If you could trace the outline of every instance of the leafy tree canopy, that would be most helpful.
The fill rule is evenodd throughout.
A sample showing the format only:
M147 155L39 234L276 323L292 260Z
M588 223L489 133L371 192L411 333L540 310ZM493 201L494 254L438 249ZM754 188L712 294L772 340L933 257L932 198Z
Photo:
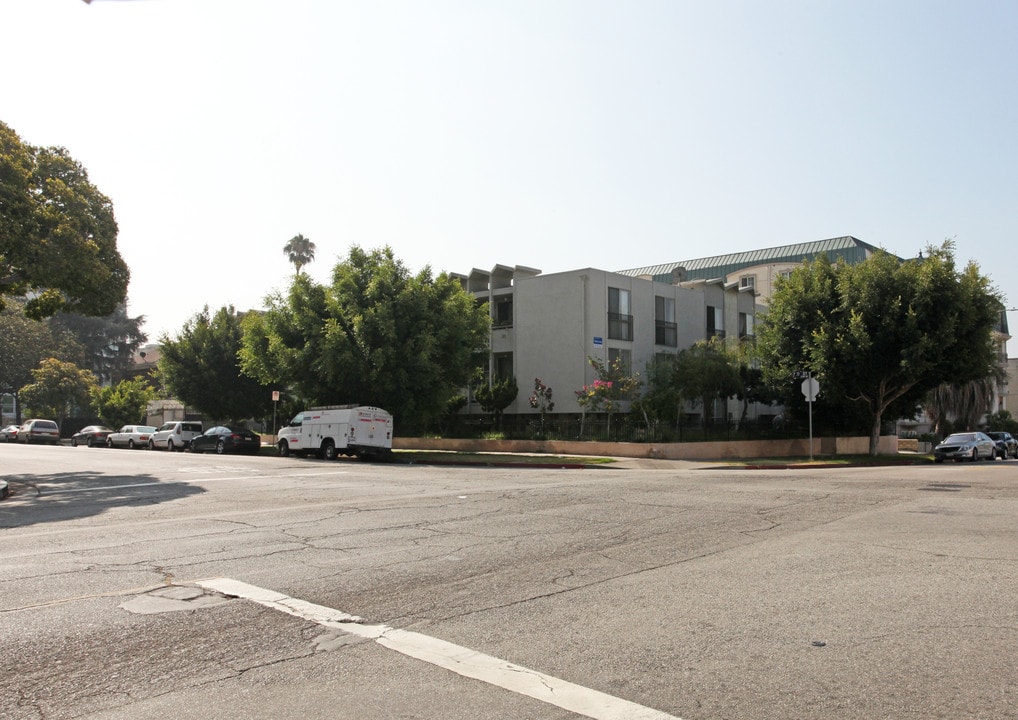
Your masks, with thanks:
M518 394L518 386L515 377L504 377L495 380L490 383L481 381L474 389L474 396L484 411L492 413L500 419L503 412L516 398Z
M713 420L712 406L715 399L728 398L742 393L744 388L740 374L738 357L726 347L723 340L716 338L696 342L693 346L678 351L674 367L673 383L676 395L686 399L698 401L703 410L703 420L705 425L710 425Z
M796 371L811 371L819 381L827 412L868 417L871 454L876 452L883 415L908 416L927 392L943 382L965 382L992 375L996 357L991 332L998 322L1002 304L996 291L973 262L960 271L955 267L953 242L947 241L938 247L928 246L926 257L902 262L883 251L858 264L831 263L825 256L797 268L786 281L779 282L757 334L766 379L776 388L794 388Z
M62 148L39 148L24 144L10 127L0 121L0 309L4 304L4 296L30 297L24 312L31 318L38 319L49 316L60 310L87 315L108 315L125 299L130 274L116 247L117 227L111 201L89 181L87 171Z
M246 318L242 357L244 371L266 383L290 386L311 405L354 403L375 405L390 411L404 433L428 427L442 415L449 399L468 383L475 364L473 353L486 344L490 319L453 277L442 274L435 278L427 267L414 276L388 247L367 252L354 245L347 258L335 265L331 286L318 285L305 275L296 275L287 295L270 295L266 312Z
M82 410L89 407L92 392L98 386L94 374L71 363L61 361L54 358L46 358L32 373L35 381L21 388L20 397L33 416L55 419L58 423Z
M90 316L60 312L51 317L48 321L56 337L63 337L79 345L81 349L79 364L92 370L103 383L115 382L125 378L130 367L134 353L146 339L146 334L140 329L145 317L128 317L125 304L119 304L109 316Z
M232 306L222 308L211 316L207 305L202 311L194 315L175 338L162 337L159 371L167 387L178 399L207 416L217 420L239 421L254 417L262 418L271 414L271 391L252 377L242 374L238 355L242 341L241 319Z
M144 423L148 404L156 398L157 393L144 378L127 379L110 386L94 388L92 392L93 407L97 415L107 426L116 429L128 424Z

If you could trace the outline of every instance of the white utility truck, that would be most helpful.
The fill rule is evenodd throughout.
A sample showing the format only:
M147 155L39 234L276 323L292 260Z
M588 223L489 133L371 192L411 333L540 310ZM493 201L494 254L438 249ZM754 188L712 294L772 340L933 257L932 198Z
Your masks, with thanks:
M391 453L393 422L392 414L382 409L368 406L341 405L312 408L298 413L287 426L280 430L277 439L277 446L280 457L292 454L315 454L329 460L334 459L340 454L377 459L386 457Z

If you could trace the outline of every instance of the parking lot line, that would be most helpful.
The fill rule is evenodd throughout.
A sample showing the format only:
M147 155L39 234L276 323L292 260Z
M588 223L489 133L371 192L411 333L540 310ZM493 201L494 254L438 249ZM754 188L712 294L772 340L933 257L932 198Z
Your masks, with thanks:
M311 603L270 590L227 578L215 578L197 581L195 585L230 596L248 600L279 611L374 641L389 649L467 677L527 696L595 720L681 720L675 716L547 675L471 649L418 633L379 625L364 624L362 619L339 610Z

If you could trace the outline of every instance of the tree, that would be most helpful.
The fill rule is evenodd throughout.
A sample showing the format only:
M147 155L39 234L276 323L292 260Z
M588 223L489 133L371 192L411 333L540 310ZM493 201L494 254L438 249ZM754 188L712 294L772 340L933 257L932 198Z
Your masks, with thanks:
M271 413L271 391L257 380L242 373L238 356L242 343L242 321L232 306L222 308L211 316L207 306L190 318L176 337L162 336L159 370L168 390L178 399L213 419L237 421L253 417L262 418Z
M956 383L942 383L928 393L921 403L933 426L931 431L942 438L947 435L947 426L950 421L952 431L969 431L977 429L979 421L990 409L996 385L993 377L987 377L960 384Z
M294 265L296 274L300 275L302 267L314 260L316 247L314 243L300 233L289 240L284 246L283 251L287 255L290 262Z
M518 394L518 387L515 377L502 377L490 383L481 381L473 390L474 397L485 412L493 413L497 424L501 428L501 421L504 410L515 400Z
M765 376L774 388L792 386L795 371L809 370L820 382L828 412L841 412L850 417L867 417L871 454L876 454L883 416L909 414L927 392L943 382L963 383L990 375L995 364L995 350L990 336L1002 306L999 296L973 262L960 271L955 266L952 243L948 240L939 247L928 246L926 257L902 262L886 252L879 252L860 264L832 263L824 256L798 267L787 280L779 282L757 335Z
M290 386L310 404L360 403L379 406L391 412L402 432L421 430L440 418L449 400L467 385L475 365L474 352L486 345L490 319L454 278L444 274L434 278L428 266L413 276L388 248L367 252L354 245L347 258L335 265L331 286L320 286L302 274L295 277L287 295L275 294L267 298L267 311L246 320L241 358L244 371L266 383Z
M61 361L54 358L47 358L41 362L38 368L31 372L35 381L21 388L20 395L23 402L34 415L53 418L60 424L64 419L89 406L92 390L98 386L94 374L71 363Z
M137 424L145 421L148 404L156 398L157 394L144 378L127 379L110 386L94 388L92 392L92 403L97 416L110 428L119 428L127 424Z
M0 121L0 309L5 304L4 296L31 296L25 307L26 316L36 319L50 316L59 310L87 315L108 315L125 299L130 274L116 247L117 229L111 201L89 181L87 171L62 148L39 148L24 144L10 127Z
M623 402L631 399L640 384L639 374L630 375L619 358L615 358L608 364L594 357L588 357L588 362L594 370L597 377L592 383L575 392L577 402L583 412L584 418L581 418L581 436L582 434L582 425L587 410L595 412L606 412L608 416L608 431L611 432L611 423L612 415L620 410Z
M723 340L713 337L708 340L697 341L693 346L677 352L673 379L676 395L683 398L696 399L702 407L704 426L710 426L714 418L712 410L714 401L731 397L742 392L743 386L741 381L738 360L726 347Z
M100 317L59 312L48 320L55 336L70 338L81 347L81 354L77 361L80 366L90 368L103 383L115 382L125 378L131 365L134 353L146 339L146 334L140 329L145 317L141 316L132 318L127 315L126 305L120 304L111 314Z
M543 437L545 430L545 423L547 414L554 411L553 391L551 387L542 382L539 378L535 378L533 391L528 399L528 403L531 408L539 410L541 419L541 434Z

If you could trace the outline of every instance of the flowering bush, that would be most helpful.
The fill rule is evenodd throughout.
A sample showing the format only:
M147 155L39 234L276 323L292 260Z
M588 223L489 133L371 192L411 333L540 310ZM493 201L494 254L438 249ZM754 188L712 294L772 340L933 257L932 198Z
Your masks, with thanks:
M535 378L534 383L534 390L528 401L531 408L541 410L542 418L546 412L552 412L554 408L554 403L552 400L552 388L544 384L539 378Z

